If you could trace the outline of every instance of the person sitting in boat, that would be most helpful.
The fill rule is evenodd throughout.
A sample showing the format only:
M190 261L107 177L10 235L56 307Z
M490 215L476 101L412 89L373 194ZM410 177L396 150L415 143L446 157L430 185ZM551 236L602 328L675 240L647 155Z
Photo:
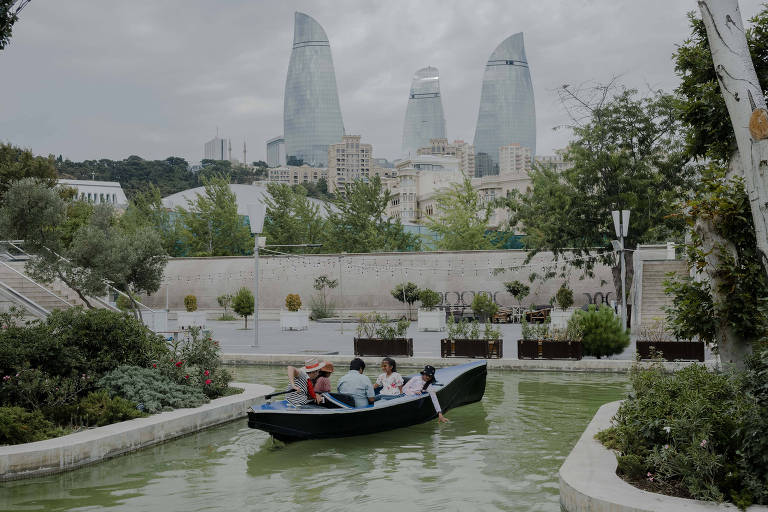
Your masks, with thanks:
M377 399L391 399L402 395L402 389L404 382L403 378L396 370L396 363L394 359L387 357L382 359L381 368L383 373L378 376L373 390L380 390Z
M315 394L316 393L323 393L331 391L331 386L330 377L335 368L332 363L327 361L323 361L317 377L313 384Z
M297 407L315 403L318 404L323 400L320 394L316 394L312 380L316 379L322 366L316 358L306 360L304 368L297 368L292 366L288 366L288 376L289 386L294 390L286 395L286 399L289 404Z
M434 385L436 381L435 376L435 368L427 364L421 372L421 378L411 378L402 389L403 393L412 396L427 393L430 395L434 407L438 414L438 422L448 422L448 419L442 414L442 410L436 395L436 390Z
M355 407L365 407L374 402L375 396L373 386L369 378L363 374L365 368L365 364L363 360L359 358L355 358L350 363L350 371L341 378L337 386L337 392L349 395L353 397L355 401Z

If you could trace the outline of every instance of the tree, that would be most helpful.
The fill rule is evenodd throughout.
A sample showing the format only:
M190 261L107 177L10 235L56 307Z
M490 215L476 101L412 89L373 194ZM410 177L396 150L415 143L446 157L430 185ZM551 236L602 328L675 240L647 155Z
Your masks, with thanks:
M399 219L394 220L385 213L392 194L383 188L380 178L376 176L368 182L357 180L351 184L345 184L343 192L332 201L332 206L326 206L328 224L324 246L330 252L346 252L355 253L381 251L396 251L417 250L421 249L421 242L414 234L406 233Z
M50 154L48 157L34 156L30 150L26 150L4 143L0 143L0 203L10 184L24 178L33 178L50 187L56 186L57 176L54 157ZM0 0L0 21L2 18L2 0Z
M530 287L526 285L518 280L510 282L505 282L504 285L508 293L510 293L517 301L520 307L523 299L529 295L530 291Z
M3 50L9 43L12 32L13 25L18 21L19 13L31 0L0 0L0 50Z
M311 297L312 315L315 320L331 316L333 308L333 303L328 303L326 289L332 290L338 286L338 280L328 278L328 275L321 275L314 280L313 288L319 292L318 297L319 298Z
M242 287L237 291L232 300L232 308L238 315L244 317L245 324L243 328L247 329L247 316L248 316L254 313L254 302L255 302L253 294L248 288ZM258 326L254 327L258 329Z
M220 307L224 309L223 317L229 317L228 309L231 304L233 300L233 294L224 294L217 297L217 301Z
M452 184L450 189L437 193L435 200L435 215L427 217L426 227L436 233L435 244L438 249L451 251L462 250L476 250L491 249L492 245L485 234L492 211L492 203L484 204L471 182L469 177L465 176L461 184Z
M222 177L203 178L204 188L203 195L198 194L195 199L188 201L188 208L177 207L177 226L179 237L189 256L227 256L248 254L252 251L253 241L250 231L242 217L238 214L236 196L230 189L228 181Z
M184 249L179 240L179 235L170 213L163 205L160 190L154 184L150 184L148 189L136 193L130 201L126 210L120 218L120 225L127 231L131 232L143 227L150 227L158 233L162 240L162 247L169 256L182 256Z
M417 285L411 282L409 282L404 284L400 283L391 291L391 295L400 302L407 304L408 319L411 319L411 310L413 305L419 298L420 291Z
M307 198L304 189L300 187L293 189L286 184L270 183L266 185L269 196L265 196L266 210L266 215L263 232L270 244L284 245L321 243L324 235L325 222L319 214L319 206L313 203ZM287 247L282 249L286 252L318 252L315 250L295 247Z
M573 138L564 155L574 166L561 172L537 166L529 173L533 184L525 193L515 193L503 203L512 210L511 226L519 225L526 234L525 243L531 255L544 250L552 251L556 257L572 256L569 263L590 273L597 262L611 265L617 295L621 296L620 263L612 251L610 241L614 233L611 210L632 210L629 234L625 239L627 279L631 284L633 272L631 251L641 242L649 242L668 237L682 238L684 223L675 216L677 201L685 197L692 186L696 168L688 164L674 97L658 92L649 97L638 97L637 91L621 89L616 94L611 84L582 92L564 85L565 105L571 109Z
M584 354L593 356L599 359L604 356L619 354L629 345L630 339L628 331L624 329L620 318L615 315L613 309L608 306L602 306L597 310L594 305L590 305L588 311L577 309L569 322L568 329L573 332L581 332Z

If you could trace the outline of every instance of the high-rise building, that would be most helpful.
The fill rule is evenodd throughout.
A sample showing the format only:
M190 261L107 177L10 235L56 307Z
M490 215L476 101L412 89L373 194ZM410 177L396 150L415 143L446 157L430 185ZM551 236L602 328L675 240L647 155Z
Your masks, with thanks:
M284 103L284 131L286 158L288 164L307 164L313 166L324 167L327 163L329 145L336 143L343 137L344 131L330 46L326 33L317 21L304 13L296 12L293 45L285 86Z
M300 167L290 166L281 166L268 169L267 181L292 185L306 183L310 183L317 184L320 179L327 179L327 169L323 168L315 168L305 165Z
M204 159L215 160L229 160L228 156L230 144L228 139L223 139L216 136L215 138L205 143L204 148Z
M492 53L486 65L483 78L480 104L474 142L476 155L475 168L477 177L499 174L499 148L515 143L530 149L531 155L535 155L536 141L536 125L533 89L528 63L525 53L523 34L517 33L504 40Z
M328 149L328 191L333 193L338 189L359 179L366 181L370 179L374 165L372 155L372 144L360 144L361 136L357 135L344 135L340 143L330 145Z
M526 175L532 166L532 157L530 148L516 143L499 147L499 174L509 174Z
M415 156L418 149L429 145L431 138L446 138L446 131L445 120L440 92L438 68L433 67L425 67L417 71L413 78L408 101L404 124L402 150L404 156Z
M274 137L266 142L267 157L267 163L268 167L277 167L286 165L285 144L285 140L283 136Z
M475 176L475 160L474 147L462 140L456 140L452 143L449 143L447 138L435 138L430 140L430 145L417 150L417 156L427 155L440 156L451 156L457 158L459 163L459 170L468 176Z

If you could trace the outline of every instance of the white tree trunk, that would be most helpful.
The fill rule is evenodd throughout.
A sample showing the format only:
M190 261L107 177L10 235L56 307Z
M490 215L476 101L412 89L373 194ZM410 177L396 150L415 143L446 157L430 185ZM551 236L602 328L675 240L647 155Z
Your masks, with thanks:
M758 248L762 255L763 268L768 272L768 175L768 113L765 100L751 59L737 0L699 0L698 3L706 29L715 69L734 129L741 161L746 190L748 194L755 226Z

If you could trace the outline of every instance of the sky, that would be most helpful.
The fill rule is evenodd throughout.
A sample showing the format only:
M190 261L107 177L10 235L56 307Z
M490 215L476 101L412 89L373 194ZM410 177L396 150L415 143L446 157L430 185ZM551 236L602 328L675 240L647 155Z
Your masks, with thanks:
M556 92L563 85L603 83L618 75L622 84L646 92L657 89L672 90L677 83L671 54L690 32L686 13L697 8L695 0L431 0L228 0L215 2L199 0L34 0L22 12L9 46L0 53L0 141L75 160L138 156L154 160L178 155L193 163L202 159L204 143L218 134L232 140L233 157L241 159L244 140L247 145L247 161L266 160L265 141L282 133L283 91L292 44L294 11L306 12L321 24L329 37L346 133L362 135L364 142L373 144L374 158L398 158L410 81L416 70L427 65L438 67L448 138L473 141L484 65L494 48L509 35L522 31L533 82L537 117L537 153L545 155L565 146L569 140L568 119ZM761 0L740 0L744 20L759 12Z

